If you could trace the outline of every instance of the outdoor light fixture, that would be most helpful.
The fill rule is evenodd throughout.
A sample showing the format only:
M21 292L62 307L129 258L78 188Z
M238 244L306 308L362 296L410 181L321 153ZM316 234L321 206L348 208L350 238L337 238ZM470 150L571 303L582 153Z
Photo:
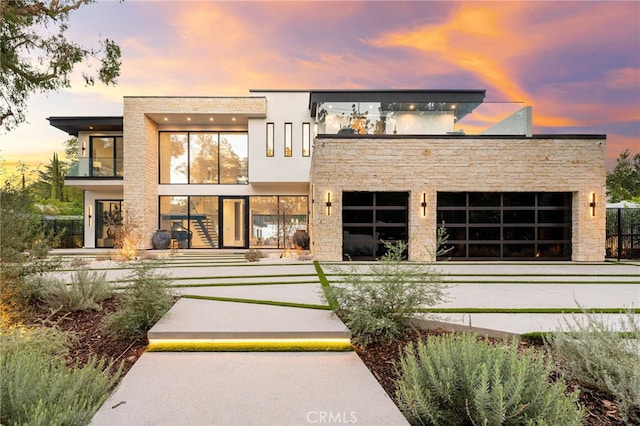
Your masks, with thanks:
M84 156L86 149L86 143L83 141L81 145L81 147L82 155Z
M426 193L423 192L422 195L422 201L420 205L422 209L422 217L426 217L426 210L427 206L426 197Z
M331 216L331 205L332 207L331 198L331 192L328 192L327 195L327 200L325 204L326 206L326 210L327 216Z
M87 208L87 212L88 226L91 227L92 213L92 209L91 205L88 205Z
M589 204L591 215L591 217L595 217L596 205L596 196L595 192L593 192L590 194L590 198L591 200Z

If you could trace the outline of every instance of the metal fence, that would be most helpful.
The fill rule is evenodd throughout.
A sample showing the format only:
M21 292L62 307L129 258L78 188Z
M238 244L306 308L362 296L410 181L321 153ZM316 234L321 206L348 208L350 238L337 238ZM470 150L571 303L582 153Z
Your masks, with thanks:
M640 259L640 208L607 208L606 219L606 257L610 258L625 259Z
M43 225L46 230L53 233L56 239L54 248L81 248L84 244L83 236L84 232L84 224L82 216L45 216L43 220Z

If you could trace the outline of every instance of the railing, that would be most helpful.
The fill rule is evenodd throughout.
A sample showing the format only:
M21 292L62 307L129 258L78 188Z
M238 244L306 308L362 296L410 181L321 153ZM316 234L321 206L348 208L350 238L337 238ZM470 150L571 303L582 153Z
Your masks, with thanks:
M84 158L79 158L77 162L72 163L67 172L66 177L102 177L104 178L123 177L123 159L120 157L82 157Z
M324 102L317 107L318 134L388 135L531 135L532 129L531 108L517 102L491 102L475 103L453 102L427 102L423 103L399 102Z

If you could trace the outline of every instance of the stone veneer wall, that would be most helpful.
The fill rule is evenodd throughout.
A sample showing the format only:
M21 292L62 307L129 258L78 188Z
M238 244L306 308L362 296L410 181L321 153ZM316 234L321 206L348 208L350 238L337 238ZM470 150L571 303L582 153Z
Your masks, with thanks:
M605 253L605 136L506 138L392 138L349 139L322 136L315 141L311 172L312 204L312 238L314 259L325 261L338 261L342 259L342 236L341 197L343 191L406 191L410 193L409 214L410 260L433 260L436 224L436 193L445 191L528 192L572 192L572 261L603 261ZM593 191L596 195L596 214L591 218L588 198ZM328 192L331 192L332 215L327 217L325 204ZM422 193L426 193L428 206L426 216L422 218Z
M124 144L124 179L124 209L127 215L137 221L141 235L141 248L151 248L151 238L157 227L158 221L158 124L146 115L148 114L244 114L263 118L266 114L266 99L261 97L124 97L124 128L123 132Z

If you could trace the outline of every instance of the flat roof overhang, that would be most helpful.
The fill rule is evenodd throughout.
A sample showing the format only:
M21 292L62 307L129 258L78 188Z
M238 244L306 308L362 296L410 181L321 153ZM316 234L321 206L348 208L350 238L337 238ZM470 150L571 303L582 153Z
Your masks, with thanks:
M316 116L317 108L318 104L326 102L369 102L392 103L396 102L407 103L420 103L435 102L458 103L481 104L485 98L486 90L357 90L353 91L343 90L315 90L310 92L309 108L312 118Z
M78 136L79 132L84 131L95 131L99 132L108 131L123 131L123 116L87 116L83 117L79 116L67 116L65 117L48 117L47 119L51 126L55 127L73 136Z

